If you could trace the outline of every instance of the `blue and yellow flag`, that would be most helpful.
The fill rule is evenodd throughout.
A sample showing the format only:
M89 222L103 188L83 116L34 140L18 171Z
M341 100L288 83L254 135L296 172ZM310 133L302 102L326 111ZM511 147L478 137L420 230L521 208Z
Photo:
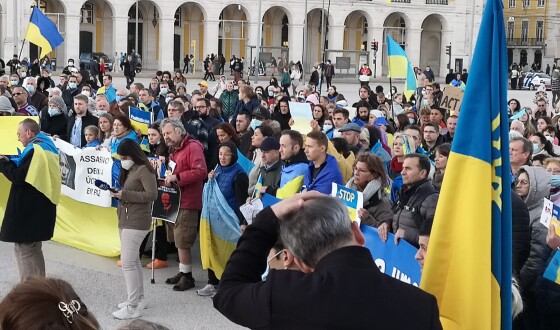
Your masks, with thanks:
M139 108L129 107L129 116L133 126L137 129L140 130L143 135L147 135L149 126L152 122L152 113L148 111L145 111Z
M220 279L230 256L236 248L237 242L241 235L239 220L223 195L214 177L205 184L203 192L203 206L200 223L200 248L202 265L204 269L212 269L218 279Z
M52 51L64 41L55 24L47 17L34 5L30 20L26 34L25 39L41 48L41 53L40 58L42 58Z
M498 0L487 0L483 15L463 104L444 179L432 230L421 285L424 290L435 295L438 301L441 321L444 329L511 329L511 267L511 234L511 198L507 102L508 62L502 2Z
M408 100L415 92L417 87L415 74L412 66L409 61L406 53L402 47L392 39L390 35L387 34L387 47L388 69L389 70L388 77L391 78L404 78L405 81L403 92Z
M256 165L250 160L238 149L237 152L238 156L238 160L237 162L243 169L248 175L254 167Z

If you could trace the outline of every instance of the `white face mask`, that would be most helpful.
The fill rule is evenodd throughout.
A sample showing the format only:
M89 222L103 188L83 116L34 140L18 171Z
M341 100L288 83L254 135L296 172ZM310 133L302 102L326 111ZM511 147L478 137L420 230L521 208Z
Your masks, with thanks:
M126 170L130 170L131 167L135 164L133 160L122 160L121 163L121 167Z
M84 90L80 93L82 94L89 97L91 93L90 92L89 90Z
M324 124L323 126L323 130L324 132L328 132L331 128L332 129L333 126L332 125Z

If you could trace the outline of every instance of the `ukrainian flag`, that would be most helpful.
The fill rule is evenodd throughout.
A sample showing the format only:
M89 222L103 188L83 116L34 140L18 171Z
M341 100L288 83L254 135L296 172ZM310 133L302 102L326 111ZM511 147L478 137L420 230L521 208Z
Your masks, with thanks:
M389 71L388 78L405 78L405 83L403 92L408 100L415 92L417 87L416 82L416 77L413 69L403 48L391 38L391 36L387 34L386 38L387 42L388 69Z
M220 190L216 181L213 177L205 184L203 192L203 206L200 223L200 248L202 265L204 269L212 269L219 280L231 255L236 248L237 242L241 235L239 221Z
M246 173L249 174L254 167L256 165L250 160L238 149L237 151L238 159L237 163L241 166Z
M41 48L41 53L40 58L42 58L52 51L65 40L63 38L60 34L55 24L47 17L34 5L30 20L26 34L25 39Z
M255 187L252 198L260 198L261 196L260 190L263 186L263 180L262 175L259 174L259 176L256 184Z
M469 78L471 82L466 88L463 105L446 172L430 238L426 262L422 277L421 288L435 295L438 301L441 321L444 329L511 329L511 233L511 202L507 99L507 51L502 2L498 0L487 0L483 15Z
M276 197L280 199L284 199L292 196L300 192L303 185L304 179L304 175L299 175L294 178L278 189L277 188Z

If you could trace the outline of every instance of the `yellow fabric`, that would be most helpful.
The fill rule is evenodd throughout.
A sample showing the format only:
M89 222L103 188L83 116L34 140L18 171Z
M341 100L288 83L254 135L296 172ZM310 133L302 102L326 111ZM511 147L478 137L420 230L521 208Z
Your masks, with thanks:
M491 226L493 190L491 185L481 186L480 182L492 182L492 168L490 164L475 158L455 153L450 155L435 216L420 288L435 295L438 299L439 310L443 328L447 330L462 329L499 329L500 319L500 291L499 286L491 271ZM457 194L452 191L461 186L461 195L466 198L457 198ZM470 175L465 175L464 171L458 169L468 169Z
M286 183L283 187L278 189L276 193L276 197L280 199L284 199L292 196L300 192L302 186L304 181L304 176L302 175L297 177Z
M115 257L120 255L120 241L118 233L118 225L117 216L115 208L105 208L78 202L62 194L57 209L57 218L53 240L63 244L77 248L95 254L108 257ZM11 184L3 175L0 175L0 222L3 218Z
M402 56L389 56L387 57L388 63L388 71L389 69L388 77L395 78L406 78L407 76L407 71L409 63L407 58Z
M18 127L21 122L25 119L31 118L39 123L39 118L36 116L32 117L12 116L0 116L0 155L17 155L17 149L23 150L24 148L22 144L18 141L17 132Z
M61 193L61 172L59 162L59 156L49 151L45 151L38 143L33 146L34 151L26 178L26 182L34 187L48 198L53 204L58 205Z
M336 149L330 140L329 140L328 144L328 148L327 152L331 155L336 158L339 168L342 174L343 180L344 183L348 182L353 175L352 167L353 163L349 165L347 161L344 157L344 156L337 152Z
M206 218L201 218L200 225L200 241L201 247L200 251L201 255L201 261L204 269L212 269L219 280L231 255L236 248L236 244L221 239L216 235L212 234L212 230L209 223ZM215 252L220 251L220 254Z
M39 27L34 24L30 22L27 31L25 39L30 42L41 48L41 53L40 58L42 58L49 54L52 50L51 44L49 42L41 33Z

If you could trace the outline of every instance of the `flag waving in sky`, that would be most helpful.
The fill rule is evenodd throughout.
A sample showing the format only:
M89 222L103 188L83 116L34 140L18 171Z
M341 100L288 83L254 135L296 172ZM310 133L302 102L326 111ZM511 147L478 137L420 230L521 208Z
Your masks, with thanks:
M25 39L41 48L40 58L42 58L52 51L64 41L55 24L47 17L34 5Z
M436 212L421 283L423 289L435 295L438 301L441 321L444 329L511 329L511 230L511 200L507 101L508 63L502 2L498 0L488 0L485 7L465 94Z
M416 90L417 86L415 73L409 61L406 53L402 47L392 39L390 35L386 35L387 44L388 68L389 71L388 78L405 78L405 84L403 92L408 100Z

